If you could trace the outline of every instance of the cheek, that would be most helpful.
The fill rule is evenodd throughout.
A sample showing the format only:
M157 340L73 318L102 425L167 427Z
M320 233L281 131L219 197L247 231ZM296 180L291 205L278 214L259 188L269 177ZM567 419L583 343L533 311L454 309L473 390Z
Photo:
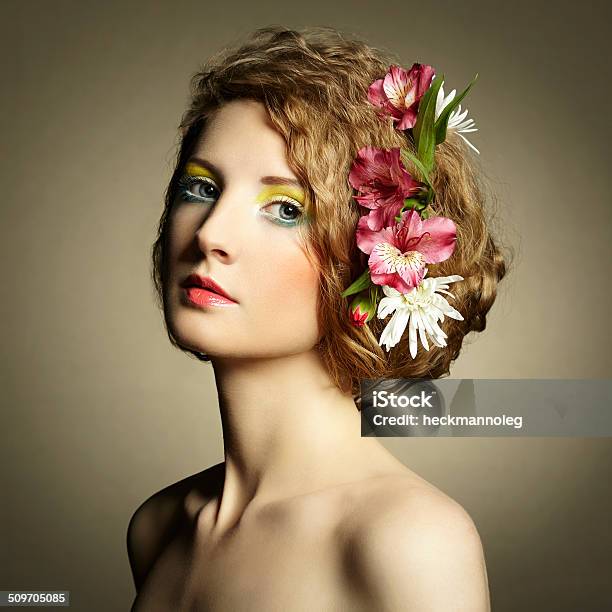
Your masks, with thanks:
M169 261L174 262L178 257L178 255L193 238L193 220L189 216L174 209L170 214L168 219L167 234L168 240L167 244Z
M316 311L319 285L318 280L318 273L299 246L294 243L291 248L270 252L262 261L262 267L259 276L262 282L258 283L258 293L267 311L272 311L274 316L287 322L292 322L302 327L316 323Z

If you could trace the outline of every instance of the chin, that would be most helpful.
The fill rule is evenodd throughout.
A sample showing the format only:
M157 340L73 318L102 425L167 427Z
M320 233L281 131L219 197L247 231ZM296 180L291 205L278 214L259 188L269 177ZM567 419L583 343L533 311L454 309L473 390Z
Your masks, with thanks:
M205 343L199 343L195 350L202 352L212 358L221 359L277 359L303 353L313 347L304 348L300 347L283 347L265 346L265 342L255 343L250 339L248 345L238 345L232 338L229 343L226 338L221 347L216 343L209 342Z
M224 312L210 312L206 310L197 310L181 304L171 306L166 318L166 324L171 334L182 348L203 353L213 358L247 359L279 358L303 353L312 349L318 336L314 332L310 334L303 330L301 334L289 333L285 336L274 334L274 329L265 330L260 326L245 322L241 329L236 318L224 319Z

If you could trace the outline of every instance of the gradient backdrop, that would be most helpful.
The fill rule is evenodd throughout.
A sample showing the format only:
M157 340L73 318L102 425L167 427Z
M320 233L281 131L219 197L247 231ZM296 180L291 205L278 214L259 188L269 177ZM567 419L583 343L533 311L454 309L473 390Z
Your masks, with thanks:
M0 589L71 589L73 610L92 612L130 609L134 594L125 545L126 527L135 508L155 490L222 460L222 443L212 370L171 348L153 300L149 256L174 153L179 119L187 101L189 77L211 53L265 24L335 26L393 52L405 66L419 60L444 70L448 84L461 89L477 71L480 76L467 105L480 130L474 136L484 169L498 195L505 240L517 249L514 266L491 313L486 333L469 340L450 374L458 378L609 378L612 368L610 344L610 137L609 4L602 2L419 2L391 0L378 5L361 2L151 2L2 1L3 35L3 188L0 248L4 282L2 300L2 553ZM460 502L473 517L483 538L494 611L520 610L589 611L609 609L612 535L610 530L612 441L601 439L395 439L383 441L405 463Z

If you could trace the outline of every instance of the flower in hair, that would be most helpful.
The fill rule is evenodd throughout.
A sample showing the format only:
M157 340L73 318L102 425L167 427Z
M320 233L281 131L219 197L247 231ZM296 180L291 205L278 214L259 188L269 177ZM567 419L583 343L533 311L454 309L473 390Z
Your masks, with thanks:
M462 139L467 143L469 147L479 154L479 150L462 134L478 131L476 127L473 119L466 119L469 110L466 107L462 113L460 103L458 108L451 112L449 117L447 129L451 129L457 132ZM438 118L444 109L455 97L456 91L454 88L445 98L442 83L436 99L436 106L435 117Z
M365 295L359 294L352 302L350 307L351 317L351 323L358 327L362 327L376 315L376 304L370 295Z
M403 132L406 138L406 146L387 150L365 145L359 150L351 168L348 179L350 186L359 193L352 196L358 205L369 210L359 218L356 230L357 247L369 256L367 268L341 293L344 298L358 293L349 306L350 323L358 327L365 327L378 307L377 317L381 320L392 314L378 342L388 351L398 344L407 326L410 355L415 358L417 351L417 334L425 350L429 351L429 342L438 347L446 346L446 334L439 325L447 317L463 321L463 316L453 308L442 294L454 297L448 290L448 283L464 280L462 276L427 277L429 269L425 265L439 263L450 258L456 246L456 226L452 220L441 216L431 216L429 208L436 198L432 177L435 166L435 147L445 141L448 128L463 133L475 131L473 119L466 120L467 110L462 113L460 103L472 86L477 77L458 96L454 90L445 98L442 86L444 76L435 76L432 66L415 63L409 71L393 64L385 77L372 83L367 92L368 99L382 118L392 117L395 128ZM385 296L379 300L380 287Z
M369 229L367 225L367 217L360 217L356 237L358 247L365 253L370 255L368 262L371 280L374 284L390 286L403 293L408 292L420 283L426 272L425 263L438 263L449 258L455 249L456 230L455 225L450 219L438 216L423 220L415 210L410 210L403 213L400 221L391 227L387 227L377 232Z
M459 320L463 320L463 316L449 304L441 294L453 295L448 290L448 283L464 280L460 275L452 275L446 277L426 278L416 287L408 293L401 293L390 287L384 285L383 290L386 297L381 299L378 308L377 318L386 318L390 313L394 314L382 333L379 342L387 351L399 342L406 328L409 327L409 350L413 359L416 355L417 349L417 331L423 347L429 352L428 335L433 344L440 347L446 346L446 340L447 336L437 323L442 322L446 316Z
M358 203L371 210L367 218L368 227L373 230L379 230L394 224L394 218L399 212L403 205L406 198L419 192L423 186L421 182L414 179L406 169L401 161L399 147L388 150L368 146L359 150L350 172L349 179L351 186L363 195L353 197Z
M377 80L369 87L368 98L371 103L382 110L383 114L390 115L397 128L401 130L412 128L416 122L419 103L424 93L429 87L435 72L431 66L415 63L408 71L396 65L391 65L389 71L384 78Z

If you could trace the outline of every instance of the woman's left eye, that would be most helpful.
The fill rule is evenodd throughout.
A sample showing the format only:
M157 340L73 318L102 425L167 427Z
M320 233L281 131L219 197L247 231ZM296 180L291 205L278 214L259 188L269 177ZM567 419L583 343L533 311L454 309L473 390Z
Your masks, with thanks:
M281 196L279 199L272 202L262 208L266 216L270 217L271 220L283 225L295 225L300 222L300 218L304 215L303 207L295 201L289 198L285 198Z

